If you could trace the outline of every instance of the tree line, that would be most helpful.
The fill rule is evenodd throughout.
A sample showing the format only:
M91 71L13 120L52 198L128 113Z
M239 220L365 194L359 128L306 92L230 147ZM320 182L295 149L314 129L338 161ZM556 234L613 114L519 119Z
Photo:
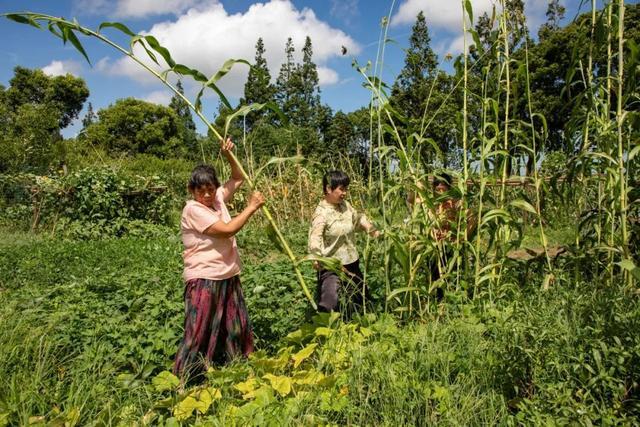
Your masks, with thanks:
M589 52L590 40L605 32L603 28L592 28L589 14L581 15L562 28L565 11L558 0L551 0L548 5L546 22L540 27L535 41L526 24L523 0L507 0L506 8L509 39L507 52L499 38L496 15L483 14L474 27L474 39L467 54L468 134L483 134L487 114L493 114L498 125L506 120L530 121L536 129L545 152L570 155L579 149L574 129L586 89L584 67L588 56L593 57L593 76L602 76L606 67L607 51ZM98 150L108 156L116 157L146 154L164 158L197 159L202 145L212 147L210 135L198 135L189 106L175 95L167 107L132 98L121 99L96 113L88 103L80 133L74 138L64 141L60 132L77 118L89 96L89 91L83 79L71 75L51 77L40 71L17 66L7 88L0 86L0 174L21 171L47 173L61 167L75 154ZM369 149L379 128L384 136L384 126L372 127L369 105L352 112L334 111L322 101L317 68L313 60L313 41L307 36L302 51L302 62L296 64L293 39L289 38L285 46L285 59L275 80L271 76L263 40L257 39L254 62L249 71L239 105L259 103L273 107L250 112L234 121L230 131L234 139L246 141L255 160L298 154L320 161L335 160L341 155L356 160L366 172L369 159ZM426 142L419 145L421 162L426 170L438 167L457 168L462 157L463 55L446 55L442 64L432 48L427 19L420 11L413 26L402 70L388 89L388 100L396 127L404 139L417 137ZM640 40L640 5L628 5L625 21L625 38L632 54L638 50L634 40ZM509 174L532 170L533 160L517 154L518 147L526 147L526 137L516 132L512 137L520 142L512 144L513 155L507 166ZM505 92L504 75L491 75L496 69L491 62L505 53L511 57L509 91ZM220 126L233 111L221 103L214 122ZM509 103L497 102L498 110L487 113L482 99L502 100L509 95ZM525 59L528 66L526 72L521 69ZM530 89L530 96L525 97L525 87ZM504 105L512 107L504 112Z

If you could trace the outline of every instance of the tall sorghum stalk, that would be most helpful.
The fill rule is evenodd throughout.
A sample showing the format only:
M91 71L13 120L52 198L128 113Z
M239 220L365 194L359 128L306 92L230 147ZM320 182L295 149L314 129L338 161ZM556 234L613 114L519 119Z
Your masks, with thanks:
M531 93L529 67L529 57L528 42L525 38L525 45L524 43L525 53L526 86L527 106L530 120L532 144L532 148L529 155L533 156L533 171L534 179L536 220L537 220L539 226L540 240L544 251L548 269L550 275L552 268L551 261L549 256L547 239L545 234L541 210L541 203L540 192L541 182L538 171L537 164L537 153L536 135L533 108L532 110Z
M624 17L625 9L624 0L619 0L618 33L618 77L617 108L616 119L617 127L618 157L619 191L619 206L621 230L621 255L625 258L629 258L629 239L627 227L627 206L628 202L627 185L627 170L625 166L625 147L623 135L623 128L625 117L623 110L624 68ZM628 271L623 271L629 284L631 278Z
M196 106L170 83L167 78L168 72L161 73L153 69L133 53L133 44L137 42L141 44L150 57L155 61L155 56L148 48L152 49L164 59L171 68L170 70L180 74L186 74L194 76L202 74L183 66L174 63L168 51L152 39L134 34L122 24L116 23L103 24L103 26L116 28L130 36L132 47L131 51L127 50L96 31L81 26L77 23L53 16L28 12L16 14L4 14L4 16L17 22L31 25L41 29L39 21L45 21L49 30L65 42L69 41L88 60L87 54L74 32L77 31L82 34L94 37L112 47L135 62L158 79L176 95L183 99L191 109L203 122L216 138L223 139L226 135L226 128L223 136L205 117L200 108ZM305 281L299 268L298 261L284 238L266 205L262 205L261 210L271 225L284 251L291 261L295 273L303 291L312 306L316 308L314 300L306 285ZM234 154L230 152L233 161L238 163L242 176L250 187L254 189L254 183L237 160ZM204 85L212 88L215 76ZM257 108L249 106L248 108Z
M461 5L462 9L463 41L463 71L464 75L463 92L463 108L462 131L463 163L462 185L459 186L462 196L462 209L463 215L460 216L460 223L458 227L458 236L461 228L463 229L463 242L465 249L468 242L467 218L468 200L468 183L469 175L468 152L468 113L467 109L468 93L468 63L467 40L468 33L467 30L467 24L466 1L462 0ZM468 277L467 270L469 263L464 262L465 278ZM464 253L458 259L466 258ZM472 16L469 16L469 22L472 23Z
M510 57L509 34L507 21L508 21L509 12L504 0L501 1L502 9L502 14L500 19L500 23L503 40L504 56L503 66L505 67L505 99L504 112L503 135L503 141L504 159L502 162L502 181L500 189L500 207L504 207L507 175L508 169L507 165L511 160L509 154L509 123L510 101L511 90L510 67Z
M376 136L376 142L378 162L378 199L381 209L383 226L387 226L387 215L384 197L384 174L382 150L383 138L381 111L386 101L380 95L382 88L385 52L390 19L392 15L395 5L395 0L392 0L388 15L384 17L381 22L381 30L373 73L374 79L367 82L371 85L372 90L370 102L369 159L368 193L372 195L373 185L373 174L374 150L373 137ZM389 295L391 291L390 274L390 255L385 249L383 257L385 276L385 296ZM365 254L369 254L370 239L368 235L365 247ZM363 273L363 287L366 283L368 271L366 267ZM388 242L386 234L381 237L384 240L383 245L386 249ZM385 313L388 309L388 305L386 297L385 300ZM368 264L365 259L365 267Z

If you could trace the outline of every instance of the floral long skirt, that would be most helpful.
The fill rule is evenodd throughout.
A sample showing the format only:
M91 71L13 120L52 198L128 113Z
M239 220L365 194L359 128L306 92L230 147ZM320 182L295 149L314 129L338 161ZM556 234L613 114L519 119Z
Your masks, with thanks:
M185 302L185 313L184 336L175 358L173 371L177 375L183 375L188 372L190 376L199 373L207 366L212 363L222 363L241 356L247 357L253 350L253 335L238 275L228 279L220 280L196 279L191 280L186 283L184 296Z

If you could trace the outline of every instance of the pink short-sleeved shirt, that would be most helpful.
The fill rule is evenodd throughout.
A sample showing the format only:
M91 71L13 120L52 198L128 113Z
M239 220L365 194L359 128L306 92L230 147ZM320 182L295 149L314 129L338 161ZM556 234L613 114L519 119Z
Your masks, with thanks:
M200 279L223 280L234 276L240 273L240 261L235 237L223 238L212 237L204 234L205 230L216 222L221 220L225 223L230 222L231 218L223 200L223 187L218 187L212 209L194 200L188 200L182 212L181 225L182 240L185 248L183 253L184 267L183 277L185 281L193 279Z

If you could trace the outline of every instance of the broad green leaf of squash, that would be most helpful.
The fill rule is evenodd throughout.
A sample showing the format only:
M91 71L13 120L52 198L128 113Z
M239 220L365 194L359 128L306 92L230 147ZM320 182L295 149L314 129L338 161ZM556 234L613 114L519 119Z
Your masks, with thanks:
M325 375L317 371L312 370L310 371L300 371L295 374L293 378L293 383L300 385L316 385L322 382L326 378Z
M278 392L282 397L287 396L291 392L292 384L291 378L284 376L277 376L270 374L268 374L262 377L266 379L270 382L272 388Z
M312 343L303 349L292 356L292 358L294 361L294 368L296 368L306 359L314 352L318 344L316 343Z
M316 327L315 334L317 336L323 336L328 337L332 334L333 330L329 328L325 327L318 327L317 329Z
M238 419L238 418L243 419L249 419L254 417L254 413L259 409L259 405L253 402L249 402L240 407L237 407L233 412L233 418ZM238 424L243 424L242 422ZM257 420L253 420L254 422Z
M166 409L171 407L173 403L174 397L171 396L156 402L153 407L155 408L153 409Z
M290 355L290 351L288 347L287 349L280 354L276 358L272 358L257 360L254 362L254 366L259 369L261 369L268 372L272 372L283 369L289 363Z
M234 385L233 387L237 390L244 394L246 394L252 392L257 388L258 384L257 379L253 377L244 382L239 383Z
M201 406L198 401L192 396L188 396L176 405L173 410L173 414L178 421L183 421L191 417L195 409L202 407Z
M202 414L206 413L209 408L214 400L218 400L222 398L220 390L214 387L208 387L200 392L198 399L204 409L202 411L198 408L195 408Z
M314 336L315 327L309 324L304 324L301 328L295 331L288 334L284 339L288 341L297 343L301 343L305 340Z
M9 419L10 413L1 413L0 416L0 427L6 427L9 423Z
M254 392L255 396L254 403L260 407L265 407L272 403L276 399L273 393L273 389L267 385L263 385L263 386Z
M152 379L152 383L157 392L162 392L168 390L172 390L176 388L179 384L179 379L169 371L163 371L156 376Z
M273 389L270 385L265 384L260 387L243 395L243 400L248 400L255 399L258 403L259 406L265 406L274 400Z

